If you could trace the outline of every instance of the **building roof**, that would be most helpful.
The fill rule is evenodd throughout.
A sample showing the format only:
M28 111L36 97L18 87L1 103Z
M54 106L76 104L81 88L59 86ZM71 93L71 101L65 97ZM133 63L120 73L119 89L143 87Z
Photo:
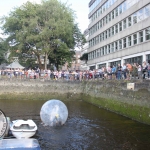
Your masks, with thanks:
M22 69L26 67L24 67L21 65L20 65L18 61L16 61L12 63L9 65L5 67L8 68L17 68Z

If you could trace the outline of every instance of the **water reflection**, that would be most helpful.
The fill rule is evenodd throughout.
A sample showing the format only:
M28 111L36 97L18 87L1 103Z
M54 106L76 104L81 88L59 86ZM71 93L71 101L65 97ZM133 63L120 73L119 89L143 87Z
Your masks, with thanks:
M38 131L35 137L39 142L42 150L75 150L122 150L130 149L135 150L144 150L150 149L150 129L148 125L145 125L115 114L84 102L82 101L64 101L68 109L69 115L68 119L65 125L60 127L45 127L41 124L40 115L40 110L45 101L28 101L0 100L0 107L5 113L8 116L13 120L18 119L33 119L36 123L38 127Z

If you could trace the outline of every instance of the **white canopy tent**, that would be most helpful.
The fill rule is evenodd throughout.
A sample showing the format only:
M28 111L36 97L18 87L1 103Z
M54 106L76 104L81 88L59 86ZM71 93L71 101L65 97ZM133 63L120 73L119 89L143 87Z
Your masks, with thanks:
M12 63L9 65L5 67L8 68L12 68L16 69L16 68L20 69L24 69L26 67L23 67L23 66L19 64L20 63L16 61Z

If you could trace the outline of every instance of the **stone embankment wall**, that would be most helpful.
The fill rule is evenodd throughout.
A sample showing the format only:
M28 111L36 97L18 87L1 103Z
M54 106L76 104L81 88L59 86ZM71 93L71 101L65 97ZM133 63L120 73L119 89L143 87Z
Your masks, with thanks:
M131 81L135 83L134 91L133 89L127 89L127 81L112 81L108 80L102 81L103 80L93 81L84 81L80 82L76 81L46 81L28 80L24 81L16 80L12 81L0 80L0 99L6 99L31 100L47 100L51 99L70 100L83 100L90 103L114 112L128 117L143 123L150 124L150 81L145 81L141 82Z

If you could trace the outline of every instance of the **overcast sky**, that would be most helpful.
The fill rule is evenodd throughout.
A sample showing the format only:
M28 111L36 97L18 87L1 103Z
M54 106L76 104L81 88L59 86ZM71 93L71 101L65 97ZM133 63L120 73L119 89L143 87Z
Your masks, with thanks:
M68 6L69 4L70 6L76 13L77 17L76 21L79 25L80 30L81 28L82 34L84 30L88 28L88 13L89 11L88 4L90 0L58 0L64 3L67 2ZM1 0L0 9L0 17L2 17L4 15L8 15L8 13L12 10L13 10L14 7L18 7L22 5L22 4L27 2L28 0L3 0L2 2ZM32 2L40 3L41 0L30 0Z

